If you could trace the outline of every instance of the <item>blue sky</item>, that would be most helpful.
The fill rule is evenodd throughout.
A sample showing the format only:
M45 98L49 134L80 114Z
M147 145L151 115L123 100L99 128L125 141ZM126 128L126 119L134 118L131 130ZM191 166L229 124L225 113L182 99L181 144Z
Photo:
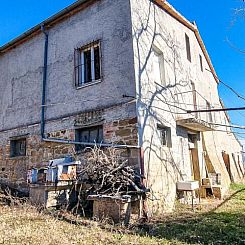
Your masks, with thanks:
M243 54L232 48L227 39L238 48L245 50L245 12L242 18L235 15L235 10L242 7L245 8L245 4L240 0L214 0L216 1L210 0L201 1L193 0L184 1L176 0L169 0L169 3L175 7L181 14L191 21L196 21L198 28L212 61L219 79L229 85L245 97L245 51ZM245 107L245 101L240 99L225 87L223 85L219 85L220 96L224 102L226 107ZM229 113L233 124L236 124L245 126L245 111L238 111ZM241 134L239 137L243 142L245 147L245 134ZM245 133L245 129L239 132Z
M245 55L238 52L230 46L226 40L228 38L235 46L245 50L245 17L241 18L235 18L234 10L240 7L245 7L241 0L207 0L203 1L191 0L186 1L176 0L168 0L183 16L192 21L195 20L218 75L220 79L231 86L240 93L245 96ZM0 46L11 40L60 10L75 2L74 0L41 0L37 1L29 0L1 0L0 19ZM221 84L219 87L220 95L227 107L238 107L245 106L245 102L238 98ZM233 124L245 125L245 110L238 112L231 112L230 114ZM245 134L240 137L245 137Z

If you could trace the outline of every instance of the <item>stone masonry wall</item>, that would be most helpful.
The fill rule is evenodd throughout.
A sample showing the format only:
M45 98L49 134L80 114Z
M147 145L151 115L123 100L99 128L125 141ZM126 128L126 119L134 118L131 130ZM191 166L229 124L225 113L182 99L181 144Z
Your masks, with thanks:
M29 132L26 136L26 156L10 157L10 139L6 139L6 144L0 145L0 182L9 184L13 187L24 191L28 191L28 186L26 182L27 170L33 167L38 167L46 166L49 160L57 158L61 158L75 153L75 146L70 144L66 144L46 142L42 141L38 131L39 127L34 129L29 128ZM103 138L105 143L137 145L137 122L136 118L129 118L131 119L115 120L108 122L103 123ZM47 133L47 137L54 138L75 140L75 128L70 129L63 129ZM121 156L128 159L130 165L134 165L137 166L138 160L138 149L122 149L120 152Z

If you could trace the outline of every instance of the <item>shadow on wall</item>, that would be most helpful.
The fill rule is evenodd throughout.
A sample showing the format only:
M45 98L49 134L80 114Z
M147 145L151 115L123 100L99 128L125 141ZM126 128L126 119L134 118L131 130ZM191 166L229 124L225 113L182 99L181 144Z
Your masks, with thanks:
M176 183L177 179L181 178L180 162L175 161L174 152L171 148L163 148L154 138L156 137L157 125L164 125L172 128L176 128L176 119L178 115L187 114L174 104L179 104L179 100L184 101L184 96L181 92L192 89L190 77L190 73L184 70L179 51L181 49L180 45L176 39L175 34L171 34L160 25L157 21L157 6L149 0L149 5L147 10L141 10L145 13L138 12L136 13L139 23L133 27L133 35L136 45L136 57L138 70L137 73L137 90L139 121L139 144L144 147L146 179L151 179L151 183L146 183L150 189L159 179L154 176L150 176L152 172L152 159L156 159L160 166L157 166L158 170L156 170L157 174L164 173L161 179L165 184L161 185L165 197L172 193L173 195L173 185L165 185L168 183ZM152 80L154 79L149 68L153 51L155 46L166 47L164 51L168 53L168 57L163 54L163 62L168 66L171 71L171 79L169 75L167 80L165 76L162 84ZM147 16L145 19L141 16ZM178 93L178 99L176 96ZM152 197L157 200L157 198Z
M158 6L150 1L146 1L149 7L146 8L139 6L135 12L133 30L133 34L135 49L136 70L137 90L137 100L139 124L139 145L144 147L145 173L147 181L147 187L151 189L153 185L157 185L160 192L167 198L168 195L173 196L174 183L185 175L182 171L181 165L185 168L191 168L183 163L181 158L182 150L175 145L172 147L162 147L160 143L156 139L158 136L158 125L166 126L178 130L176 126L176 120L180 118L188 118L186 110L191 108L193 111L196 107L197 103L192 92L197 92L204 101L197 102L206 109L207 101L203 96L196 91L193 81L192 73L190 69L185 66L183 57L181 57L184 45L177 40L177 35L174 31L170 31L164 27L164 22L160 17L161 12ZM152 63L153 56L155 52L160 53L164 63L163 67L164 73L161 79L155 79L154 75L154 70ZM212 152L217 156L213 164L219 166L218 171L226 171L225 164L213 133L213 147ZM173 138L179 132L171 132ZM154 200L159 200L154 194L152 190ZM192 117L198 117L201 115L192 115ZM180 136L187 140L187 136ZM181 145L178 137L176 141ZM185 152L187 156L190 152ZM210 119L203 119L206 121Z

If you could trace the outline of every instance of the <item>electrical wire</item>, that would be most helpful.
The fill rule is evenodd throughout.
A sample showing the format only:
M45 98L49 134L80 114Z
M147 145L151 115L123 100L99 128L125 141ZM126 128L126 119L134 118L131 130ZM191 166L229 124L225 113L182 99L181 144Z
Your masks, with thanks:
M235 125L231 125L233 124L229 125L216 123L208 122L206 122L212 125L219 126L229 127L232 128L241 129L245 130L245 126Z
M212 130L213 131L224 132L232 134L245 135L245 132L229 131L216 129Z
M180 107L176 105L171 104L171 101L169 104L167 101L163 101L161 98L157 97L163 103L171 107L173 107L183 111L183 113L179 112L172 112L174 111L164 109L160 107L151 105L150 107L153 108L157 109L174 114L178 115L182 115L187 114L187 110L184 108ZM207 122L207 123L218 126L222 126L227 127L241 129L245 129L245 126L237 125L231 125L215 123ZM58 103L54 103L46 104L45 107L60 105L64 105L71 104L71 102L62 102ZM190 104L182 102L177 101L172 103L180 104L188 106L194 106L194 104ZM78 101L72 101L72 103L80 103L84 102L80 100ZM244 134L239 132L234 132L234 133L239 134ZM184 93L193 92L191 91L185 91L187 92L182 92ZM203 107L200 105L198 105L198 107ZM112 98L110 97L104 97L107 98ZM204 105L203 108L206 108ZM223 132L227 132L229 131L225 131ZM182 93L177 93L180 94ZM212 107L214 108L213 105ZM124 97L126 97L125 95ZM37 104L36 106L38 106Z
M243 117L245 117L245 113L244 115L241 111L233 111ZM231 100L229 100L229 102L232 106L236 106L234 102ZM228 93L227 92L227 91L222 92L226 95L225 96L229 97Z
M219 80L218 81L225 86L230 90L239 98L243 100L245 100L245 97L237 92L237 91L227 84L219 79L216 75L215 77ZM207 71L212 72L210 70L206 68Z
M221 126L233 128L242 129L244 130L245 128L245 126L237 125L231 125L218 123L206 122L207 123L217 126ZM163 111L170 112L174 114L187 114L185 113L181 113L175 112L161 108L162 107L154 106L153 105L151 106L150 107L158 109ZM163 101L162 102L170 106L172 106L178 109L180 109L184 111L188 111L184 109L177 106L172 105Z

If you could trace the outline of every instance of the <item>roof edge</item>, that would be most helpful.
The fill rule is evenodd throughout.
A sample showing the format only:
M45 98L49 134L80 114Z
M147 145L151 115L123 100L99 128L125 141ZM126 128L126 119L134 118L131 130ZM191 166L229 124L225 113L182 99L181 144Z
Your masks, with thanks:
M166 0L153 0L156 4L163 8L164 10L181 23L194 32L200 46L208 63L210 69L216 82L219 83L219 81L217 75L213 66L210 58L203 41L201 37L197 27L196 24L194 24L192 23L183 16L176 10L175 10L173 6L169 4Z
M63 19L68 15L69 16L76 12L82 10L77 7L81 6L86 7L94 2L100 0L79 0L65 8L56 14L50 17L39 24L30 29L11 41L0 47L0 55L22 43L27 39L41 32L41 27L44 26L49 27L53 24ZM157 4L165 10L172 16L187 27L194 32L200 46L203 52L208 63L210 69L217 83L219 83L219 81L213 66L210 58L203 42L198 30L197 26L193 24L189 21L176 10L165 0L152 0ZM86 2L88 4L85 6ZM70 12L75 11L72 13Z
M55 14L25 32L19 36L8 42L2 46L0 48L0 54L2 54L11 49L22 43L27 39L41 32L41 27L44 26L48 28L55 23L62 20L68 16L74 14L70 12L77 12L86 7L94 2L100 0L79 0L74 3Z

